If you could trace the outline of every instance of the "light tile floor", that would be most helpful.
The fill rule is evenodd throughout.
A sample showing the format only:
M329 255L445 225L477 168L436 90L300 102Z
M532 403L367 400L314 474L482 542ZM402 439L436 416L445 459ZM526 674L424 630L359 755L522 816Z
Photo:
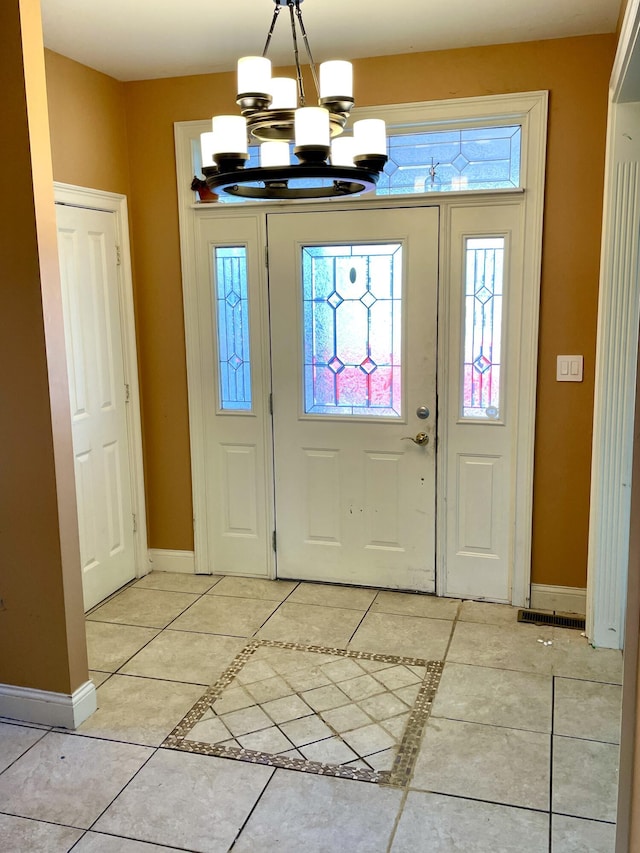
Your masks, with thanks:
M99 710L75 733L0 719L0 848L5 852L151 853L172 850L202 853L336 853L409 853L463 851L470 853L612 853L614 847L622 661L619 652L592 649L577 631L516 624L516 609L502 606L314 584L154 573L131 585L88 615L87 630L91 675L98 688ZM362 676L347 671L347 664L383 655L444 662L444 668L408 783L401 785L376 784L161 747L209 686L216 683L250 641L269 640L259 648L277 648L282 644L316 645L350 653L327 658L329 688ZM345 716L383 714L385 725L370 724L373 739L386 731L397 744L404 710L396 731L375 699L380 695L386 710L393 698L413 708L415 685L389 687L351 701L364 680L347 686L348 704L295 712L290 691L279 698L280 681L271 681L265 694L252 698L253 709L267 708L270 747L290 729L304 758L350 759L333 736ZM355 762L364 761L380 740L368 742L366 731L353 740ZM248 733L250 743L263 745L264 727ZM332 704L328 693L314 698Z

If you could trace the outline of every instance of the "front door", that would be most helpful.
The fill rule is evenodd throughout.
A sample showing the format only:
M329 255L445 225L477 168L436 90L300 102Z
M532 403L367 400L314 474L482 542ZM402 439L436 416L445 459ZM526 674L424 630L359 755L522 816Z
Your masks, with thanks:
M277 575L281 577L435 592L435 497L438 211L435 207L406 209L272 214L268 216L269 276L271 331Z
M72 425L81 560L85 609L89 609L135 577L135 560L130 461L126 408L127 393L125 384L116 251L115 213L57 204L58 237Z

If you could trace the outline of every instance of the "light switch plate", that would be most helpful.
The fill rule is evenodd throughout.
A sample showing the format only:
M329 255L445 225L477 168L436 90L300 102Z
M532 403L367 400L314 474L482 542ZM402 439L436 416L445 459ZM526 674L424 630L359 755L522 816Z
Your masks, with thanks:
M574 382L583 382L583 355L557 355L557 381Z

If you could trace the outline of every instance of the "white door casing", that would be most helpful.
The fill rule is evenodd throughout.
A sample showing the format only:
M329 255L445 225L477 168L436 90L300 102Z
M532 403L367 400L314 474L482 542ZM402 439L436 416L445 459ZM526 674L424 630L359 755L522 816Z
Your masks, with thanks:
M123 285L122 265L117 257L129 246L122 238L122 197L56 185L59 249L75 463L79 530L85 609L89 609L131 579L147 571L145 519L143 493L140 487L142 470L136 371L131 365L133 329L128 327L127 318L132 319L132 306L125 297L131 290ZM84 204L95 202L112 209L100 210L71 206L79 201Z
M268 215L269 271L274 427L275 498L278 576L434 592L435 588L435 519L436 331L438 259L438 208L275 214ZM302 255L316 247L365 247L365 253L383 245L401 246L402 325L393 327L402 340L402 406L400 416L379 417L373 413L341 414L333 408L320 415L304 402L304 363L315 361L303 343ZM342 372L372 385L377 371L387 378L382 362L389 358L381 327L367 335L366 322L375 322L376 312L385 312L392 280L391 266L381 275L372 274L370 291L365 259L347 255L337 261L336 280L327 286L324 277L328 265L321 263L319 277L322 286L338 289L328 302L305 302L308 312L312 304L336 317L336 334L342 338L340 354L353 347L359 367L345 368L335 355L336 385ZM420 432L428 433L430 443L420 447L407 438ZM415 413L419 405L429 407L432 416L421 421ZM327 317L321 313L312 329L315 340ZM349 325L339 318L346 307ZM351 399L349 385L342 398ZM316 368L329 376L329 368Z

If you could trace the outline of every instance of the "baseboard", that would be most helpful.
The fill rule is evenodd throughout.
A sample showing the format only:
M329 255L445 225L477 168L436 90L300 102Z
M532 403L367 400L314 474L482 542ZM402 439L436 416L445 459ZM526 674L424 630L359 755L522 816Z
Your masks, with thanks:
M78 728L97 708L96 688L92 681L87 681L71 695L0 684L0 716L21 721L74 729Z
M586 615L586 589L551 585L531 584L531 609L559 611Z
M190 574L194 574L195 570L195 556L193 551L168 550L160 549L149 549L149 561L152 571L159 571Z

